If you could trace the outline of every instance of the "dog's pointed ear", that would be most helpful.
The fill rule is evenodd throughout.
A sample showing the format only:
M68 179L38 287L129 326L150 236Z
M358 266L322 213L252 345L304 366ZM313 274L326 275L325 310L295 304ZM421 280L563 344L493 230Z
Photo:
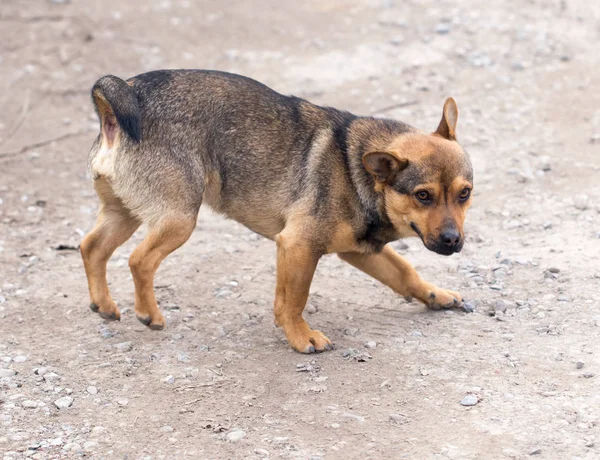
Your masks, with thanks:
M448 97L445 102L443 109L443 113L442 118L437 129L434 134L436 134L446 139L451 140L456 140L456 128L458 116L458 109L457 105L455 101L452 97Z
M367 153L362 157L362 162L367 171L374 176L377 182L391 184L399 172L406 168L408 164L408 160L399 158L395 155L389 152L376 151Z

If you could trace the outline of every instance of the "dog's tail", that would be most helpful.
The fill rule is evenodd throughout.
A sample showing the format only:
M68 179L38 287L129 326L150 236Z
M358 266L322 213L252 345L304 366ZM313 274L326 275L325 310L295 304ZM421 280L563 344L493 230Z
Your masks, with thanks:
M136 143L141 142L141 113L138 99L130 86L123 80L110 74L99 79L93 86L91 95L97 113L101 123L101 129L110 146L114 141L118 131L125 133L130 139Z

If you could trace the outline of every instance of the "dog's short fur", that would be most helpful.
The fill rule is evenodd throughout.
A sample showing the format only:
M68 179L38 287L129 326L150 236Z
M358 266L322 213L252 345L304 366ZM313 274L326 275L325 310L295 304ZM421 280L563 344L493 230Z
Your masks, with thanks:
M456 141L457 106L452 98L447 99L438 129L429 135L398 121L361 117L331 108L320 107L301 99L284 96L251 79L217 71L179 70L149 72L125 81L113 76L102 77L93 87L92 96L101 124L101 131L90 152L90 165L101 206L97 225L83 240L81 249L89 285L92 309L107 319L120 319L120 312L110 296L106 280L106 263L113 252L144 222L150 227L147 237L131 255L130 265L135 285L135 311L139 320L153 329L163 329L165 321L158 308L153 290L154 273L163 259L187 240L195 228L198 211L203 203L277 243L277 284L275 298L275 323L283 329L292 348L305 353L331 349L331 342L324 334L309 327L302 317L313 274L321 256L331 252L407 297L415 297L431 308L456 307L462 300L458 293L441 289L422 280L411 265L392 250L388 243L403 237L419 236L428 249L447 255L460 251L463 244L463 224L473 185L472 168L468 157Z

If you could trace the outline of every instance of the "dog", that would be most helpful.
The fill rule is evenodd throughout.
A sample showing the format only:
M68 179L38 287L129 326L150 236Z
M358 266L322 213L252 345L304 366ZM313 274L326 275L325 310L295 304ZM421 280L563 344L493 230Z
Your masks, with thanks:
M154 275L162 260L186 242L196 227L199 208L203 204L277 243L277 275L274 308L275 324L282 328L291 347L304 354L332 350L332 342L324 333L310 328L302 315L319 258L331 252L407 298L415 298L433 309L457 307L462 301L461 294L427 283L388 243L405 237L418 236L429 250L448 256L462 250L464 239L463 225L473 190L473 170L468 156L456 140L458 109L453 98L446 99L441 120L435 132L425 133L399 121L358 116L332 108L318 106L300 98L282 95L250 78L218 71L192 70L162 70L142 74L125 81L109 74L95 82L91 95L100 123L100 132L91 149L88 161L101 206L97 222L80 246L89 286L91 309L107 320L120 320L120 312L111 297L106 279L106 263L115 249L127 240L143 222L149 226L147 236L130 256L129 263L135 286L135 315L151 329L162 330L166 323L157 305L153 287Z

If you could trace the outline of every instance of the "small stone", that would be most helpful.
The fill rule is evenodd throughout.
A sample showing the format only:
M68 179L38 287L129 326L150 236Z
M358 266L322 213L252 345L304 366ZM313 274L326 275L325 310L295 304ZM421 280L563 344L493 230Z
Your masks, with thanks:
M542 155L538 157L537 156L536 164L536 168L545 172L547 172L551 171L551 157L547 155Z
M479 402L478 397L472 394L467 394L460 402L460 404L464 406L474 406Z
M542 449L540 448L533 448L529 453L530 456L537 455L541 455L542 451Z
M237 442L241 440L246 437L246 432L242 430L234 430L229 432L226 436L227 441L232 443Z
M414 337L423 337L423 335L421 331L415 330L411 332L411 336Z
M474 303L470 302L463 302L462 306L462 310L467 313L472 313L474 312L476 307Z
M134 346L133 344L134 343L129 341L127 342L123 342L115 344L114 347L115 348L120 351L123 352L127 352L132 350Z
M309 314L313 314L317 312L318 311L315 305L311 304L309 304L306 306L306 310Z
M373 349L377 347L377 342L373 341L369 341L365 343L365 347L368 348Z
M358 334L359 330L358 328L348 328L344 330L344 334L349 336L354 337Z
M55 382L59 380L60 378L60 376L53 372L48 372L43 375L44 380L47 382Z
M583 377L587 379L592 378L596 375L592 372L585 372L584 374L583 372Z
M410 420L405 415L399 414L390 414L389 419L391 423L397 424L399 425L408 423Z
M218 326L216 330L217 331L217 335L218 337L222 337L226 336L226 332L223 327L224 326Z
M584 194L578 194L573 197L573 204L576 209L581 210L586 210L588 207L589 203L589 199L588 195Z
M161 433L162 432L172 432L175 430L170 426L166 425L160 428Z
M73 398L69 396L64 396L64 397L57 399L54 403L57 408L61 410L69 408L73 403Z
M262 457L269 457L269 451L268 451L264 449L256 449L255 448L254 453Z
M83 444L83 448L86 452L90 452L95 450L98 446L98 443L94 441L88 441Z
M365 421L365 417L356 414L348 413L343 413L341 416L344 418L348 418L362 423L363 422Z
M547 269L548 271L548 272L556 274L560 273L560 269L556 267L551 267Z
M80 450L81 450L81 448L80 444L76 443L68 443L63 446L63 450L65 451L69 451L76 452Z
M30 409L39 407L38 406L38 402L33 400L26 400L22 401L22 407L26 408L30 408Z
M11 369L0 369L0 378L10 378L16 375L16 371L15 371Z
M27 361L27 356L23 355L18 355L13 358L14 363L15 362L18 363L22 363L26 361Z
M437 24L435 28L435 32L439 34L448 34L450 31L450 26L449 24L445 22L440 22L442 23Z
M507 309L507 305L501 298L494 303L494 310L496 313L500 312L505 313Z
M169 375L162 380L165 383L169 384L173 384L175 381L174 377L171 375Z
M565 295L561 295L557 297L557 301L562 302L569 302L571 301L570 297L569 297Z
M86 390L90 395L95 395L99 392L98 391L97 387L93 386L88 386Z
M576 364L576 368L578 369L582 369L584 367L585 363L582 361L578 361Z
M119 406L127 406L129 403L128 399L124 398L118 398L116 401Z

